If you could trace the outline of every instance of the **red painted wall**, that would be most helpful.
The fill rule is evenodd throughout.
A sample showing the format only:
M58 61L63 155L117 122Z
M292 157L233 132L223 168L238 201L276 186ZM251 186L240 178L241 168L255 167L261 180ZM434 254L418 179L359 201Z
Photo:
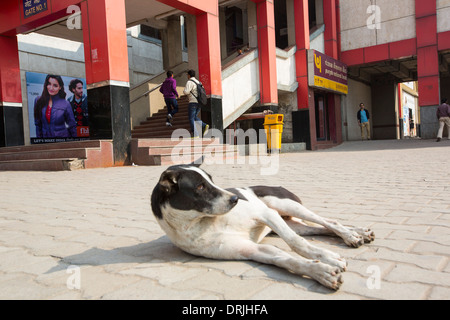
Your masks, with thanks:
M21 89L21 84L19 60L17 38L15 37L10 37L0 36L0 102L7 102L20 103L22 102Z

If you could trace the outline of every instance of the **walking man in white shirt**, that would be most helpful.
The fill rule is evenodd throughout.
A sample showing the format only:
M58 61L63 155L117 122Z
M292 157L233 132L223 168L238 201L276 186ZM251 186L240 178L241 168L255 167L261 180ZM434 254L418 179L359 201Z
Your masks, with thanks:
M198 115L201 109L197 99L198 95L197 88L197 84L200 83L195 77L195 71L190 69L187 73L188 80L184 89L184 94L188 96L189 104L188 108L189 116L189 120L191 128L192 133L194 138L198 138L199 134L197 129L197 125L202 128L203 134L204 136L210 127L200 119Z

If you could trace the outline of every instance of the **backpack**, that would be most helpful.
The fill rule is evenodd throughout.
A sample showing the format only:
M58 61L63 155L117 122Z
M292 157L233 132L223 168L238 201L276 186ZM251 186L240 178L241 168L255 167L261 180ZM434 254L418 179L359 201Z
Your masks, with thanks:
M196 82L192 80L189 80L193 82L197 85L197 96L194 95L194 96L197 100L200 106L206 106L207 104L207 97L206 92L201 82Z

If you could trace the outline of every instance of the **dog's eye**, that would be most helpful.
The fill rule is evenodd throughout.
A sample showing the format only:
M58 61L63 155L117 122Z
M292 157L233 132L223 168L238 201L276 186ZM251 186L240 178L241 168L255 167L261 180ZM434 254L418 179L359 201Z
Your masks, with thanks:
M205 187L204 184L201 184L197 186L197 190L200 191L202 191L204 188Z

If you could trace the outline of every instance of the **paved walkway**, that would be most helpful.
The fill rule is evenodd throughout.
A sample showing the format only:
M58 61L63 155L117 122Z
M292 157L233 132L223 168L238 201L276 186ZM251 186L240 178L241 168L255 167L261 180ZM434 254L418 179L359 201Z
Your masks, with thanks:
M280 155L278 176L263 176L259 164L204 165L218 184L225 187L261 184L283 185L300 195L305 206L326 217L333 217L348 225L370 226L377 235L375 242L357 249L348 248L338 239L326 237L307 237L315 244L338 252L347 259L349 265L339 292L330 291L312 280L296 276L278 268L251 262L217 261L191 256L174 247L160 229L150 210L150 194L164 167L130 167L86 170L70 172L0 172L0 299L450 299L450 141L418 140L392 141L349 142L330 150ZM279 238L270 237L264 241L288 249Z

